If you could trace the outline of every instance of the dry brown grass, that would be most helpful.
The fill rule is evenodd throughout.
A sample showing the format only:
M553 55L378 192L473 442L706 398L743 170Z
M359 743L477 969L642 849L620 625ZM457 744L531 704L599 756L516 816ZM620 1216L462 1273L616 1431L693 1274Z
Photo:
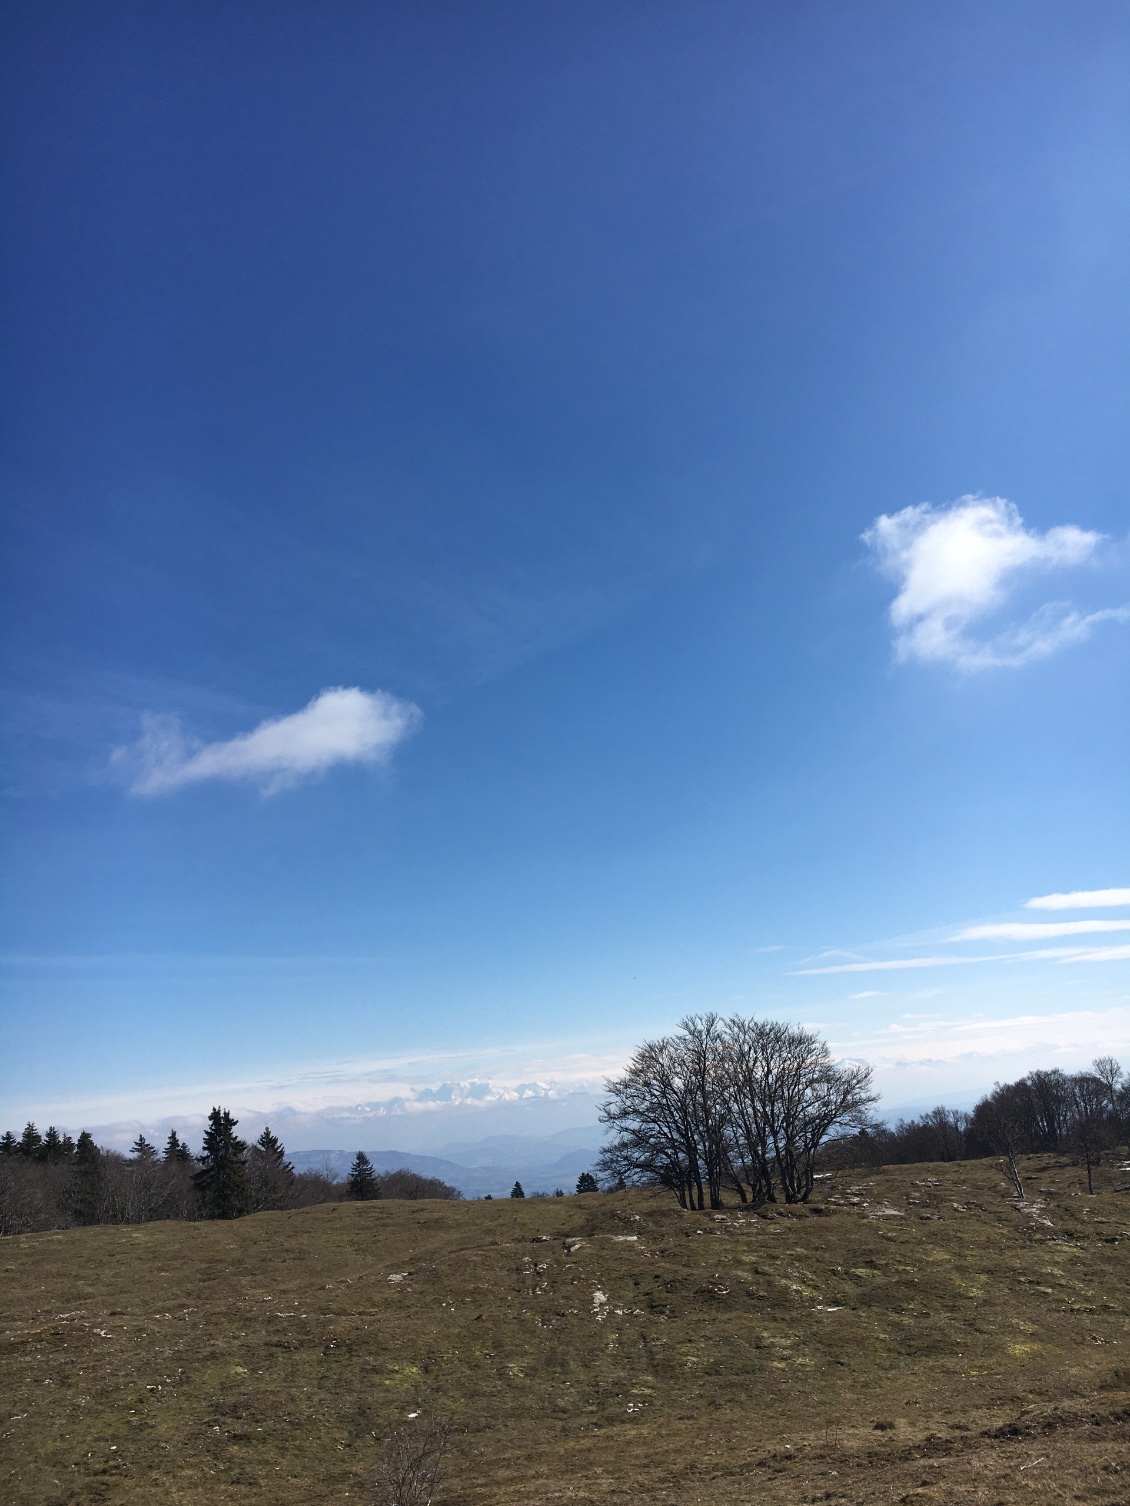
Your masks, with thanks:
M309 1506L364 1502L381 1441L414 1412L455 1422L443 1500L451 1506L643 1501L682 1506L759 1502L1130 1502L1130 1191L1081 1195L1079 1171L1039 1158L1023 1167L1031 1202L1018 1208L992 1163L896 1168L823 1182L820 1209L687 1215L658 1193L519 1201L334 1205L219 1224L98 1228L15 1237L1 1243L0 1498L9 1506L75 1503Z

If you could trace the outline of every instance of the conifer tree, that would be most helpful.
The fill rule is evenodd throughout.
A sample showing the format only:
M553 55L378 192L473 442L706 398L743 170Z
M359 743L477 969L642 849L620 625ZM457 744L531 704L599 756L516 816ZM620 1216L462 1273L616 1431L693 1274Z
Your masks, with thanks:
M356 1200L370 1200L380 1197L380 1184L375 1171L369 1158L363 1151L359 1151L356 1155L349 1174L347 1184L349 1198Z
M78 1137L73 1160L71 1201L76 1222L89 1225L97 1221L101 1178L101 1154L89 1131L83 1130Z
M131 1155L134 1160L147 1164L153 1164L157 1158L157 1150L140 1132L131 1148Z
M50 1163L54 1163L63 1159L66 1153L64 1138L56 1127L52 1125L45 1132L39 1152L39 1158Z
M10 1129L0 1139L0 1155L7 1157L13 1156L19 1153L20 1142Z
M590 1172L586 1171L579 1176L576 1188L577 1195L582 1194L595 1192L599 1191L599 1187L596 1177Z
M175 1128L170 1130L162 1156L163 1163L167 1165L190 1163L193 1158L188 1146L180 1140Z
M210 1219L233 1219L247 1212L248 1200L246 1165L247 1147L235 1134L237 1122L228 1110L214 1107L210 1114L194 1183L200 1199L203 1216Z
M271 1131L269 1126L265 1126L263 1132L255 1143L256 1147L270 1166L279 1171L288 1171L293 1175L293 1168L285 1158L285 1149L281 1142Z
M248 1171L251 1211L262 1211L280 1207L294 1180L294 1168L285 1158L285 1147L266 1125L264 1130L249 1152Z
M42 1138L35 1124L29 1121L25 1126L20 1139L19 1146L20 1155L30 1158L37 1157L43 1143Z
M511 1198L525 1198L525 1193L520 1181L516 1180L511 1190L510 1195Z

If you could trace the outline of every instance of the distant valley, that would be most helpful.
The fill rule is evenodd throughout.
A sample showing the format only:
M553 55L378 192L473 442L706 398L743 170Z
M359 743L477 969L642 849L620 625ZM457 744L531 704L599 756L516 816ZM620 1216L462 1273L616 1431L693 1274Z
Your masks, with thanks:
M558 1188L571 1193L580 1174L593 1167L600 1147L600 1131L594 1127L582 1127L546 1136L495 1135L476 1142L456 1142L443 1147L438 1155L396 1150L371 1150L361 1145L352 1150L318 1149L292 1152L288 1157L296 1170L326 1172L337 1180L345 1179L357 1150L364 1149L378 1173L406 1168L425 1176L438 1178L457 1188L467 1198L507 1196L517 1179L528 1196L537 1193L553 1194Z

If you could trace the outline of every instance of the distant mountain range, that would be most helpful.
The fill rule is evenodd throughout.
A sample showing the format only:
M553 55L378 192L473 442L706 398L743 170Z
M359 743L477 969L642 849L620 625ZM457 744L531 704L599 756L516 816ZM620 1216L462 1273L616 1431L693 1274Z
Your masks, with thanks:
M476 1142L458 1142L441 1147L441 1154L429 1155L406 1151L365 1149L376 1170L383 1172L404 1168L447 1182L469 1198L508 1195L516 1179L528 1195L535 1192L553 1193L557 1188L572 1193L579 1175L593 1167L600 1149L600 1131L590 1126L542 1137L498 1135ZM324 1171L339 1181L348 1175L356 1150L316 1149L289 1153L288 1158L297 1170Z

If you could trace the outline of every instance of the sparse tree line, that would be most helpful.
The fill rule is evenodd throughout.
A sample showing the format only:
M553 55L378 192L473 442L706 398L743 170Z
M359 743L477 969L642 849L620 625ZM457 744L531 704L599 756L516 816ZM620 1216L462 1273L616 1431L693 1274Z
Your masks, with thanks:
M262 1211L301 1207L353 1197L399 1199L458 1198L458 1191L437 1179L422 1177L405 1169L378 1174L365 1156L368 1175L360 1192L352 1175L344 1184L323 1172L297 1172L286 1158L285 1148L267 1126L253 1144L236 1135L237 1121L227 1109L214 1108L209 1116L200 1155L195 1155L173 1129L160 1151L140 1134L127 1155L99 1147L87 1130L74 1139L50 1126L43 1134L30 1122L19 1137L10 1131L0 1137L0 1235L89 1224L136 1224L157 1220L230 1219Z
M1113 1057L1097 1058L1088 1072L1041 1070L995 1088L969 1112L942 1107L890 1127L875 1120L871 1068L834 1062L826 1043L806 1029L777 1022L708 1014L684 1018L676 1034L641 1045L620 1077L608 1081L600 1118L611 1132L595 1170L578 1178L578 1194L633 1185L667 1187L685 1209L718 1208L727 1194L744 1203L807 1202L820 1166L873 1165L1002 1157L1019 1196L1024 1194L1016 1157L1036 1153L1072 1154L1086 1169L1088 1191L1093 1190L1093 1169L1130 1139L1130 1077ZM42 1135L33 1123L0 1137L0 1235L88 1224L132 1224L165 1219L230 1219L257 1212L349 1200L458 1198L455 1187L404 1169L379 1174L365 1152L359 1152L344 1183L317 1171L296 1172L269 1127L251 1145L236 1136L237 1122L227 1109L212 1109L198 1156L171 1130L161 1151L139 1134L128 1155L98 1147L87 1130L74 1139L51 1126ZM519 1181L509 1196L526 1197Z
M916 1119L899 1121L895 1126L866 1125L836 1148L847 1161L871 1165L1003 1157L1018 1194L1024 1195L1015 1158L1023 1154L1048 1153L1072 1155L1086 1168L1088 1191L1093 1191L1093 1172L1106 1154L1126 1145L1130 1131L1130 1077L1113 1057L1097 1057L1089 1071L1069 1073L1056 1069L1033 1071L1017 1081L998 1085L968 1112L939 1106Z
M737 1016L726 1020L713 1013L686 1017L675 1034L642 1044L621 1076L609 1081L600 1117L611 1133L597 1166L603 1186L648 1185L669 1188L684 1209L718 1208L727 1194L744 1203L807 1202L820 1167L1002 1157L1018 1195L1024 1194L1016 1157L1041 1152L1074 1155L1086 1169L1088 1191L1093 1191L1093 1171L1107 1153L1126 1143L1130 1129L1130 1079L1116 1060L1103 1056L1085 1072L1035 1071L1016 1082L997 1086L968 1113L940 1106L919 1118L888 1127L871 1116L876 1099L869 1066L834 1062L826 1044L815 1033L798 1026Z

